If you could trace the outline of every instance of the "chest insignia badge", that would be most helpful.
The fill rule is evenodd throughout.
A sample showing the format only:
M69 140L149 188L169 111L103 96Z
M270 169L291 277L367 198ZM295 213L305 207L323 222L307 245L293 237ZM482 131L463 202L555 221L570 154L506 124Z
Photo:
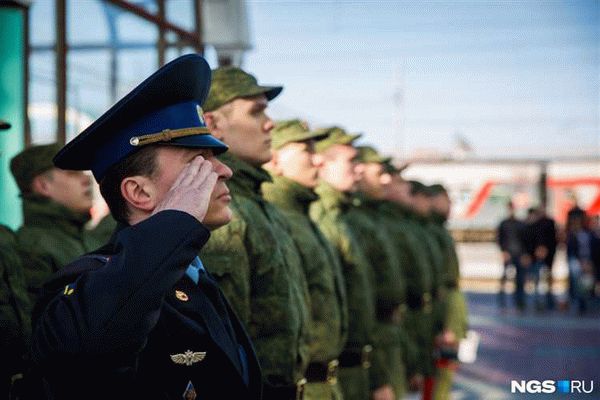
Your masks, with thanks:
M195 363L202 361L206 356L206 352L195 352L188 350L182 354L178 354L170 355L171 360L176 364L184 365L189 366L193 365Z
M195 389L191 381L189 381L183 394L182 397L185 400L195 400L197 396Z
M176 298L181 301L186 302L190 299L189 298L188 296L185 292L178 290L176 290L175 293Z

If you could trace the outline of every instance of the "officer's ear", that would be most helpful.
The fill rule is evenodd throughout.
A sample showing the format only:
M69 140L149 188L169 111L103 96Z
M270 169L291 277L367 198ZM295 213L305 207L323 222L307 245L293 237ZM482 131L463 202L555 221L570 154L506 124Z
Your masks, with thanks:
M120 186L121 195L131 209L147 213L152 212L157 204L157 188L153 181L148 176L135 175L137 176L130 176L123 179Z

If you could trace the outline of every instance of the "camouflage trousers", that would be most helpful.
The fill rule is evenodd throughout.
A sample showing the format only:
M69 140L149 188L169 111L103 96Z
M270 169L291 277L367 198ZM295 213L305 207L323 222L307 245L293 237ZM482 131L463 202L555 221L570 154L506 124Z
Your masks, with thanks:
M344 400L368 400L370 397L370 389L368 368L366 369L360 366L349 368L340 368L338 372L339 381L342 391Z
M304 400L344 400L341 388L339 384L332 385L328 383L315 382L306 384L304 391Z
M454 368L438 368L437 370L435 384L434 392L433 396L434 400L450 400L452 385L455 372Z
M406 370L403 359L401 328L398 324L378 322L375 337L377 345L374 350L383 362L389 375L391 385L395 393L397 398L403 397L407 389L406 374Z
M431 310L427 312L422 309L409 309L405 315L404 324L409 334L418 348L418 364L416 369L424 376L434 376L433 343L434 317Z

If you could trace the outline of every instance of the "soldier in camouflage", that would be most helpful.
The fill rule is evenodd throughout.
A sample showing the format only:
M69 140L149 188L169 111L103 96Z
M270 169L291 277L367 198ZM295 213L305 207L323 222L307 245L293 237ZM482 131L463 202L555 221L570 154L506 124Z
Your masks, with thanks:
M35 301L44 282L55 272L78 257L99 247L108 240L107 235L98 235L87 229L86 225L90 219L90 210L92 206L92 189L90 177L82 171L65 170L54 167L52 159L61 147L58 143L31 147L16 155L11 161L10 168L20 191L23 202L23 224L17 232L18 247L28 260L24 265L25 277L30 294Z
M435 233L444 253L443 285L446 291L442 314L442 331L437 340L437 344L440 349L440 358L437 363L437 373L433 399L440 400L449 399L455 370L458 366L456 356L460 339L466 337L466 331L468 326L466 301L464 295L460 290L459 283L460 278L458 257L456 251L454 240L445 225L450 213L451 202L446 190L441 184L436 184L429 187L430 196L432 229Z
M338 358L345 344L348 326L348 317L346 296L339 255L309 216L309 204L319 199L314 190L318 182L318 168L321 163L320 155L314 153L314 141L325 137L326 133L310 131L304 122L297 120L278 122L272 132L272 145L273 159L264 166L272 175L274 181L263 183L263 191L265 198L279 208L289 222L292 230L292 235L299 249L310 293L312 309L312 316L310 350L310 363L306 372L307 384L305 390L305 399L316 400L342 400L343 396L337 378Z
M372 350L375 340L376 314L376 300L374 276L370 262L360 241L356 227L348 222L348 211L352 206L352 194L355 190L359 177L355 170L354 159L358 151L351 145L360 135L350 135L337 126L321 130L330 136L316 143L316 149L324 158L319 170L319 177L321 181L315 192L321 197L311 205L310 214L327 238L340 253L348 300L349 320L348 340L344 349L339 358L340 364L339 376L345 400L363 400L368 398L393 400L393 391L385 364L378 353L372 355Z
M432 331L433 318L432 307L432 274L430 260L426 244L422 239L413 205L410 183L403 179L398 169L388 162L386 167L392 178L386 194L388 202L383 205L382 210L388 218L389 223L384 226L396 241L396 247L402 259L406 259L406 264L411 267L404 269L406 285L406 294L407 308L404 320L407 336L405 348L407 353L405 358L411 391L422 389L424 376L433 376Z
M230 150L222 159L235 173L228 183L232 196L233 219L228 225L212 232L210 242L203 248L201 256L206 267L216 278L226 296L247 328L255 346L264 376L263 399L295 399L301 395L305 381L304 376L309 360L310 299L301 257L291 235L291 229L285 216L262 196L261 185L272 178L261 166L271 159L271 130L274 124L265 112L269 102L283 90L281 86L260 86L254 77L238 68L224 67L214 71L209 95L204 105L206 123L213 135L225 142Z
M411 180L412 207L414 211L412 217L416 227L415 232L420 241L426 245L426 253L429 259L429 263L432 280L431 292L432 318L428 327L429 335L426 352L429 357L428 363L429 365L428 374L425 375L425 379L423 391L424 395L424 399L431 399L433 395L433 391L435 384L436 366L435 354L437 350L435 345L438 335L442 332L444 305L446 291L442 281L444 265L444 257L443 250L436 236L435 229L430 218L431 214L431 206L429 190L427 186L420 182Z
M0 396L7 398L12 381L24 372L25 362L24 358L30 337L31 331L30 313L31 307L28 296L20 258L16 248L16 239L14 233L6 227L0 225L0 272L1 276L0 285L0 335L0 354L2 354L2 361L0 365Z
M390 160L379 155L375 149L369 146L359 146L357 160L361 175L353 205L348 212L348 220L355 227L368 258L375 278L377 318L374 352L384 360L396 398L402 397L406 391L406 374L402 349L403 345L401 321L406 307L406 283L403 270L407 265L402 265L394 240L385 227L386 217L383 212L384 199L391 179L383 164Z

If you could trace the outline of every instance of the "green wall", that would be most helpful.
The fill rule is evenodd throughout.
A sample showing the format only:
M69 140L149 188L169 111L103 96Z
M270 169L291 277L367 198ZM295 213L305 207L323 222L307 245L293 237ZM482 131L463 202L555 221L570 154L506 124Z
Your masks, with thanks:
M9 169L9 160L24 147L25 116L24 101L25 56L24 51L24 32L25 10L18 8L0 6L0 118L8 121L13 126L8 130L0 132L0 223L16 229L22 222L21 203L18 196L18 191Z

